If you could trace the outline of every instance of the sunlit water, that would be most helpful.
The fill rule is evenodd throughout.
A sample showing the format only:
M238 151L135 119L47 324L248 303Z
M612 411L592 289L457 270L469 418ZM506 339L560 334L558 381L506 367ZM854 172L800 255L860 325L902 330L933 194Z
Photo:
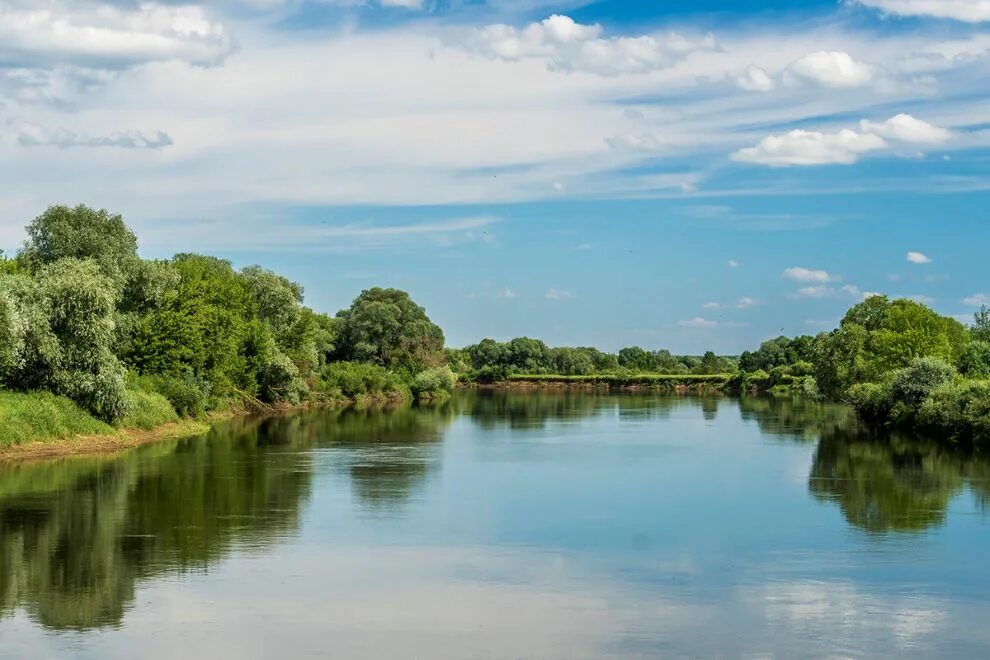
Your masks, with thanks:
M0 658L332 658L871 657L990 658L990 463L907 438L878 439L858 428L848 408L783 401L592 395L533 395L465 394L440 407L378 412L322 412L221 426L205 437L154 445L114 458L85 458L0 468Z

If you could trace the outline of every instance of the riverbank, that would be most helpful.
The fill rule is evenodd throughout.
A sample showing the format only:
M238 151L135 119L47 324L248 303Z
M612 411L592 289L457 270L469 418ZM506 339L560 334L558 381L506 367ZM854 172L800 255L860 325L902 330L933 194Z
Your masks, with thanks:
M240 417L280 414L318 408L357 406L385 406L397 404L407 399L403 393L382 393L351 398L322 398L301 403L268 405L255 401L246 401L193 418L181 418L172 411L166 416L148 401L138 401L139 408L133 411L127 423L116 427L97 420L66 398L47 393L19 393L3 392L0 398L0 463L5 463L79 455L114 453L151 443L183 437L206 434L214 424Z
M601 374L579 375L574 376L547 374L522 374L509 376L504 379L489 383L472 383L468 387L496 389L509 389L521 391L534 390L586 390L603 389L633 392L653 391L668 393L723 393L728 394L739 393L740 383L737 377L729 374L705 375L638 374L634 375Z

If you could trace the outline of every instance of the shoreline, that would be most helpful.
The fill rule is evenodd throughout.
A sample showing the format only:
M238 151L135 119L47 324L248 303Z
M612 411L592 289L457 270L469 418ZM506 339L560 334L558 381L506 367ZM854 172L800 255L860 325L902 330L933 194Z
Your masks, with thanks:
M205 419L188 419L172 422L149 429L132 428L116 429L112 433L92 435L79 435L30 441L0 449L0 465L14 464L28 461L52 459L88 455L110 455L149 444L179 438L206 435L216 424L238 418L263 417L320 408L343 407L354 403L332 400L294 405L279 405L256 409L234 407L227 410L208 413Z

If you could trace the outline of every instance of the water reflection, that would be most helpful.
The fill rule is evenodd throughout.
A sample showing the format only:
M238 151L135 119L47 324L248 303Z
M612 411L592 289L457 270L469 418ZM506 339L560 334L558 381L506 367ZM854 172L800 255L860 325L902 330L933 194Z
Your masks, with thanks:
M236 548L276 555L277 543L298 537L303 527L303 504L310 498L319 475L341 477L361 510L391 514L401 511L439 471L446 434L459 416L478 433L496 430L536 431L576 422L600 423L611 434L615 423L634 425L669 419L691 422L696 433L744 434L745 429L758 429L751 442L770 437L776 447L815 448L806 487L815 500L837 506L850 526L873 533L917 532L946 524L950 501L968 489L985 511L990 503L990 462L983 458L961 455L918 439L876 437L860 426L849 408L796 400L751 398L740 400L624 394L478 392L433 407L313 412L275 419L236 422L219 427L205 437L159 444L112 458L83 458L0 468L0 618L20 610L48 629L79 630L119 626L134 600L137 585L163 576L213 569ZM803 598L802 592L770 592L771 613L790 612L779 604ZM538 505L520 496L520 512ZM561 508L560 517L575 515ZM762 469L755 460L748 469Z

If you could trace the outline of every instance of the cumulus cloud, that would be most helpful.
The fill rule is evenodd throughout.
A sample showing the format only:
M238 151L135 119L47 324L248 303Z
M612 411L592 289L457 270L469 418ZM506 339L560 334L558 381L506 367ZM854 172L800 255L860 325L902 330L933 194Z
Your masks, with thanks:
M565 72L586 72L606 76L643 73L667 68L696 51L713 49L715 45L714 36L691 37L672 32L660 35L604 37L601 25L583 25L564 15L555 14L542 21L532 23L521 29L505 24L493 24L468 32L460 42L459 46L486 57L508 61L531 59L543 59L551 70Z
M854 164L862 154L887 148L887 142L877 135L859 133L850 129L843 129L836 133L826 133L798 129L779 136L770 136L762 140L754 147L740 149L733 156L734 160L777 167L835 164Z
M717 327L718 323L715 321L707 320L701 317L696 317L691 319L679 322L680 327L699 329L708 329Z
M516 292L508 288L506 288L496 292L496 298L507 299L515 299L517 296Z
M737 302L736 307L740 309L747 309L755 306L759 304L759 301L753 298L749 297L743 297Z
M860 130L865 133L871 133L889 139L904 142L927 144L939 144L947 141L952 137L952 133L947 129L936 126L907 114L901 113L883 122L875 122L864 120L860 122Z
M754 65L750 65L741 76L736 77L735 81L738 87L747 91L762 92L768 92L773 90L776 86L776 82L766 70Z
M973 23L990 21L990 1L986 0L851 0L865 6L875 8L889 14L901 16L925 16L950 19Z
M27 147L36 147L49 146L61 149L82 148L115 147L129 149L145 149L156 150L165 148L173 145L172 137L160 130L151 135L147 135L139 131L125 131L115 132L105 136L84 136L64 128L53 130L27 122L20 127L17 138L19 145Z
M549 300L555 300L557 301L573 299L575 296L572 292L564 290L559 290L555 288L551 288L545 293L545 298Z
M913 264L928 264L932 262L931 258L920 252L912 251L907 253L906 257L907 261Z
M861 155L890 148L889 140L904 144L935 144L947 141L952 134L947 130L905 114L899 114L883 122L861 121L859 130L845 129L832 133L797 129L782 135L774 135L763 139L754 147L740 149L731 156L734 160L777 167L856 163Z
M819 84L827 87L840 88L860 87L870 82L874 75L873 67L853 59L847 52L822 50L808 54L792 63L787 70L790 75L802 80Z
M837 281L839 278L831 274L824 270L818 270L799 267L791 267L784 270L782 277L799 282L808 282L825 283Z

